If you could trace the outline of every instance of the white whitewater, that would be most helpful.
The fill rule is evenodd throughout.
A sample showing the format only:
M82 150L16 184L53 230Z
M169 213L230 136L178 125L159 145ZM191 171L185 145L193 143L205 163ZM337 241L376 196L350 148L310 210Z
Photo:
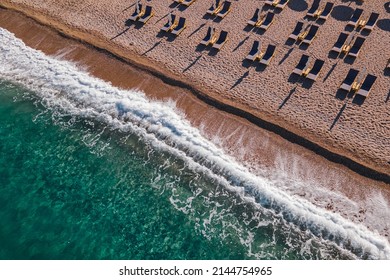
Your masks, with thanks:
M56 113L96 120L120 131L135 133L159 150L167 151L185 160L190 167L204 173L245 197L249 201L271 210L298 227L303 225L316 236L332 242L342 250L346 247L353 247L359 254L355 257L366 255L374 259L390 259L390 245L387 239L359 224L354 223L336 214L317 207L306 200L293 196L278 186L280 183L268 178L255 175L213 143L202 136L198 129L192 127L186 119L175 109L174 105L148 100L142 92L118 89L103 81L90 76L71 63L47 56L41 52L28 47L11 33L0 28L0 79L19 84L36 93L43 105Z

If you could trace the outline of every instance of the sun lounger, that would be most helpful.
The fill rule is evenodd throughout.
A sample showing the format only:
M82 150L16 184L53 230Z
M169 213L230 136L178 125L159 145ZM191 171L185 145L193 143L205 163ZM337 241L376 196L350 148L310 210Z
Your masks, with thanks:
M363 28L363 30L367 30L371 31L374 28L379 17L379 14L374 12L372 12L367 22Z
M315 17L315 16L319 9L319 2L321 1L314 1L312 5L308 11L306 15L307 16L311 17Z
M214 4L207 10L207 14L211 15L215 15L216 14L221 10L222 6L222 1L220 0L216 0Z
M275 54L276 46L274 45L269 44L264 54L260 60L259 63L260 63L267 66L270 62Z
M315 39L319 26L315 25L311 25L307 35L305 37L302 42L310 45L313 40Z
M347 38L348 38L349 34L342 32L339 36L336 42L331 50L332 51L339 53L341 52L342 48L343 47L345 43Z
M228 33L225 31L221 31L219 37L215 43L213 44L213 48L220 50L226 42L227 41L227 37Z
M141 17L143 15L144 11L142 11L142 4L137 3L135 9L135 10L131 16L128 18L133 21L137 21L139 17Z
M247 60L251 60L252 61L256 60L256 59L258 56L260 52L261 47L260 46L260 42L258 41L254 41L252 48L249 53L246 57Z
M275 14L271 12L268 12L264 20L265 21L262 21L261 25L256 24L256 26L257 26L262 29L265 30L267 30L272 23L274 19L274 16Z
M319 59L316 59L312 68L306 77L314 81L316 80L324 64L324 61Z
M276 8L283 9L284 9L287 4L288 4L289 0L280 0L278 4L277 3Z
M342 89L349 92L351 89L352 85L354 82L359 72L360 71L351 68L348 73L345 79L342 83L340 87L340 89Z
M328 18L330 14L333 9L334 5L335 4L331 2L327 2L323 10L319 16L319 20L320 19L326 20Z
M186 6L189 6L197 0L182 0L182 4Z
M260 10L261 9L257 8L253 16L250 20L248 20L247 24L253 26L255 26L259 19L259 16Z
M201 44L206 46L210 44L214 37L215 29L211 27L209 27L207 31L207 34L206 35L200 43Z
M348 53L349 56L357 57L360 51L362 46L365 41L365 38L358 36L360 37L357 37L354 43Z
M304 23L300 21L298 21L293 31L289 36L289 39L297 40L298 36L301 32L302 29L304 25Z
M176 15L172 14L169 14L168 17L168 22L160 29L163 31L164 31L168 32L176 26L175 19L176 21Z
M217 16L221 18L223 18L230 12L231 8L231 2L227 1L226 0L223 4L223 5L222 9L218 12Z
M186 27L186 18L180 17L178 23L175 27L175 28L172 29L172 34L177 35L179 35Z
M138 21L143 22L141 23L146 23L154 14L153 10L152 12L152 7L150 6L146 6L144 14L140 17Z
M363 13L363 10L358 8L354 11L354 12L351 18L347 24L347 25L351 25L355 27L357 24L360 18Z
M302 75L303 71L305 71L308 66L309 58L310 57L304 54L303 54L298 64L294 70L293 69L293 73L294 73L298 75Z
M373 85L375 82L377 78L376 76L369 74L368 74L362 84L359 90L358 90L356 94L363 95L361 96L367 97L369 94L371 90Z

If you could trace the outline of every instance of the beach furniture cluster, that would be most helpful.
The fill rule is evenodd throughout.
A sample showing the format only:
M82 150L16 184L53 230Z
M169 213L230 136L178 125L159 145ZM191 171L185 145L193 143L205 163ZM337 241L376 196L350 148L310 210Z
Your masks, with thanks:
M349 92L353 91L352 92L364 97L368 97L369 94L377 78L376 76L369 74L368 73L363 81L364 76L366 71L364 69L359 76L359 71L355 69L351 68L348 73L346 77L340 86L340 89Z
M145 24L154 14L154 13L151 6L146 6L144 10L141 3L140 5L140 2L137 2L135 6L135 10L131 16L128 18L133 21L137 21Z
M366 36L373 30L379 18L379 13L373 12L364 16L364 10L356 8L347 23L345 30L353 26L353 31L342 31L332 48L331 51L339 55L343 54L357 59L366 40ZM329 17L335 5L333 2L328 2L314 1L303 18L297 21L292 33L287 38L294 41L298 44L305 44L310 45L316 37L320 27ZM276 14L275 10L279 9L283 10L291 0L264 0L262 8L257 8L252 17L245 23L250 26L258 28L265 31L270 27L275 20ZM365 71L360 72L354 69L350 69L345 79L340 86L341 90L351 91L367 98L375 81L376 77L370 74L363 77ZM303 54L297 65L293 70L292 73L313 81L316 81L325 63L323 59L316 59L313 63L308 54ZM262 45L260 40L254 40L251 48L244 60L255 62L266 66L269 65L276 52L276 44L270 44L266 47ZM214 49L219 50L225 45L228 39L228 33L225 29L217 32L215 27L209 26L206 34L199 44L205 46L210 46ZM171 12L167 16L167 22L162 26L161 31L168 32L177 36L187 27L186 18L177 16ZM232 1L212 0L212 6L206 11L206 15L216 18L222 19L232 11ZM151 6L143 6L138 0L135 5L135 9L129 20L146 23L154 14ZM197 0L173 0L179 5L191 6ZM390 70L390 58L385 68ZM367 34L362 34L364 30Z
M228 32L221 30L219 36L216 35L215 28L209 27L206 35L200 43L202 45L207 46L211 45L214 48L218 50L220 50L227 41L228 37Z
M214 4L208 9L206 13L209 15L214 16L221 18L224 18L231 10L231 2L229 1L224 1L223 4L221 0L216 0Z
M169 13L168 16L168 20L166 24L161 28L161 31L168 32L169 32L175 35L179 35L186 27L186 18L182 17L181 16L178 20L177 17L177 16L171 13Z
M293 71L294 74L305 77L313 81L315 81L317 78L324 64L324 60L318 59L317 58L312 66L310 66L310 58L307 54L303 54L298 64Z
M326 20L329 16L333 9L334 5L335 4L331 2L327 2L324 6L320 7L320 1L314 1L312 5L309 9L306 15L308 17L324 20Z
M259 63L265 65L265 66L269 65L270 61L271 61L275 54L276 46L271 44L269 44L264 53L263 51L262 51L260 42L258 41L254 41L253 45L249 53L246 57L245 59L252 61L259 61Z

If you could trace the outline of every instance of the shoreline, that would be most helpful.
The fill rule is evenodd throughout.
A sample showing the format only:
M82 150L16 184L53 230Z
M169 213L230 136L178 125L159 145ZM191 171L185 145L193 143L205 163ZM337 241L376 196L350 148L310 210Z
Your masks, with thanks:
M386 222L390 213L386 206L390 200L390 189L388 184L359 175L343 165L333 163L300 145L295 144L268 130L263 129L245 119L218 109L203 102L192 93L179 87L166 84L158 78L127 63L120 61L114 57L87 44L69 38L60 34L55 30L39 23L15 11L0 9L0 26L12 32L28 46L60 59L70 61L85 70L91 75L110 82L114 86L124 89L135 89L143 91L149 99L164 102L173 102L181 114L209 140L221 147L227 154L233 157L258 176L264 176L276 182L284 182L280 187L291 195L306 199L318 207L340 214L344 217L356 223L362 223L370 229L378 232L389 240L390 236L390 224ZM105 65L104 70L100 65Z
M309 137L305 137L295 129L288 129L276 122L271 122L267 116L261 117L245 110L233 102L224 102L215 97L216 93L211 93L194 85L182 78L180 78L161 65L151 64L149 58L144 57L140 57L135 54L119 48L112 44L105 48L101 45L105 43L104 38L100 38L95 35L88 35L85 31L79 30L75 30L48 16L44 16L26 7L22 7L7 3L8 4L0 3L5 8L19 12L45 26L52 28L65 37L70 38L89 45L99 51L111 56L136 68L146 72L161 80L166 84L182 88L189 91L200 100L216 108L243 118L260 127L277 134L290 142L300 145L332 162L343 165L355 172L369 178L390 184L390 175L385 171L389 170L384 166L380 168L374 165L369 165L365 162L357 160L338 148L330 149L328 143L318 143Z

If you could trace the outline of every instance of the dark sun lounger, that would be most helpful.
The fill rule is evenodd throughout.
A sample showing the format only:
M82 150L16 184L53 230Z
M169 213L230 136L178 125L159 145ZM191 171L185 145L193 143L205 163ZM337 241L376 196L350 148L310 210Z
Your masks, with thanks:
M345 91L350 91L353 83L355 80L359 72L358 70L354 69L351 68L348 73L345 79L342 83L340 87L340 89L347 90Z
M366 97L368 96L375 81L376 81L377 77L373 75L369 74L368 74L362 84L360 88L357 93L358 94L363 96Z
M346 41L347 37L348 39L349 34L342 32L339 36L337 40L332 49L332 51L339 53L341 52L343 46Z
M361 49L364 42L365 42L365 38L361 37L357 37L354 43L348 53L349 56L357 57Z
M308 56L304 54L301 57L300 61L299 61L297 66L296 67L292 72L298 75L302 75L303 71L307 68L307 65L309 60L309 56Z
M307 76L307 78L313 80L314 82L317 78L324 64L324 61L319 59L316 59L315 63L314 63L313 67L310 71Z
M293 31L289 36L290 39L296 40L301 32L302 29L304 25L304 23L300 21L298 21Z

